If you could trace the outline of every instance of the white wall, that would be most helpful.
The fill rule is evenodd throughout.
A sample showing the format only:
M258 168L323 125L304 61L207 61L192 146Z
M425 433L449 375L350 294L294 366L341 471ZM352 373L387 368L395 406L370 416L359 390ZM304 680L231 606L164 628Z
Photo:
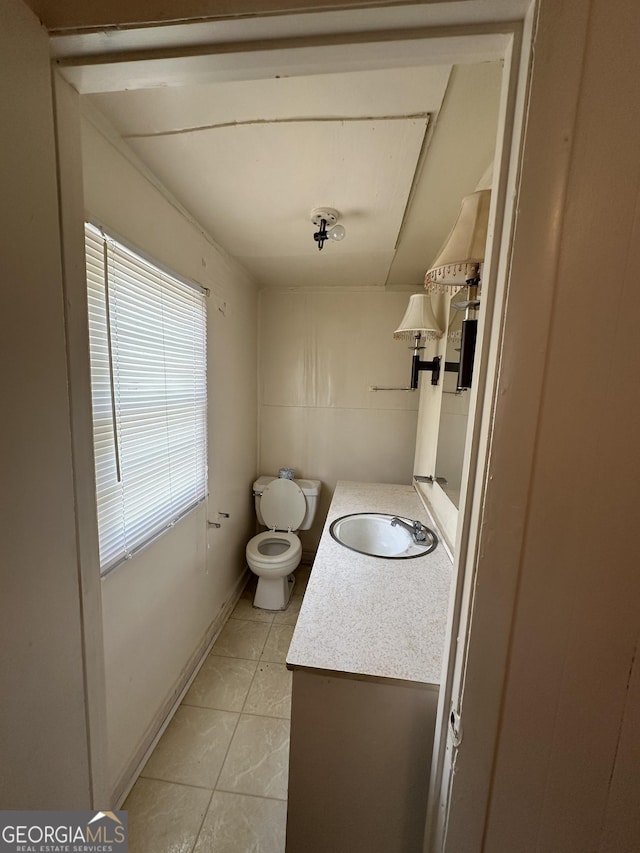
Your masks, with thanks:
M418 402L416 392L389 391L371 392L370 385L401 386L409 385L411 356L407 342L393 340L393 333L407 308L409 292L323 290L314 292L266 291L261 292L259 381L260 385L260 468L263 473L276 473L280 466L294 467L297 476L319 478L323 485L318 517L311 531L302 534L303 548L315 550L337 479L408 484L412 481Z
M86 212L177 272L210 288L209 315L209 500L132 559L106 576L102 581L110 790L120 793L192 666L216 627L245 570L244 547L255 526L250 487L256 473L256 356L255 343L257 292L245 271L227 256L159 190L152 180L132 165L119 148L85 119L81 128ZM220 529L207 530L206 519L217 520L218 511L230 513Z
M88 809L91 795L84 697L80 596L76 540L58 211L48 40L35 18L19 0L3 0L0 9L0 178L2 189L2 227L0 231L0 356L2 383L1 559L0 682L0 807L5 808Z

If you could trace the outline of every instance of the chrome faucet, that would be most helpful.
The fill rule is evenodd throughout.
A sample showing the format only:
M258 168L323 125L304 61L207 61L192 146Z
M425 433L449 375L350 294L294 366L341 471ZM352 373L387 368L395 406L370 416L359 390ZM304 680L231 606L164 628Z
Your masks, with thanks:
M402 519L396 516L391 519L391 526L401 525L403 527L410 533L416 542L424 542L427 538L428 528L417 520L412 520L410 524L406 522Z

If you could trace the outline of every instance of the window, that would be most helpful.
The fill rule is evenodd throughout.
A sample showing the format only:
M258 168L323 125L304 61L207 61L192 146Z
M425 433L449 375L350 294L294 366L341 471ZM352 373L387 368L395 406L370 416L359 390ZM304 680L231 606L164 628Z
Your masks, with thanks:
M206 497L206 457L206 292L160 269L89 223L85 229L95 464L101 574L128 558Z

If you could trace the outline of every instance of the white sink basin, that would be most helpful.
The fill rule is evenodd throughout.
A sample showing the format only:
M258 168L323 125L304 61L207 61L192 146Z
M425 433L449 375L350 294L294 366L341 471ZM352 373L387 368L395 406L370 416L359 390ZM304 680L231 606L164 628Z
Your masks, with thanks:
M408 524L412 525L412 520L400 516L378 513L359 513L344 516L337 519L330 525L330 534L340 544L350 549L367 555L392 559L403 559L419 557L429 553L435 549L438 541L434 532L426 528L426 541L417 543L411 533L400 524L391 525L392 518L400 518Z

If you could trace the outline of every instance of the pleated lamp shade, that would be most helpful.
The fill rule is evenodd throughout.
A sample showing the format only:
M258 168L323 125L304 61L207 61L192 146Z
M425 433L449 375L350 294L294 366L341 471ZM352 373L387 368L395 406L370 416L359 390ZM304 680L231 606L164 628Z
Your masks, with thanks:
M445 292L465 286L466 279L476 277L478 265L484 261L491 194L491 190L481 190L463 198L458 218L446 241L425 277L425 286L428 292Z
M430 297L426 294L412 294L408 306L400 324L394 333L394 338L412 340L419 333L428 338L441 338L443 333L439 326L432 309Z

